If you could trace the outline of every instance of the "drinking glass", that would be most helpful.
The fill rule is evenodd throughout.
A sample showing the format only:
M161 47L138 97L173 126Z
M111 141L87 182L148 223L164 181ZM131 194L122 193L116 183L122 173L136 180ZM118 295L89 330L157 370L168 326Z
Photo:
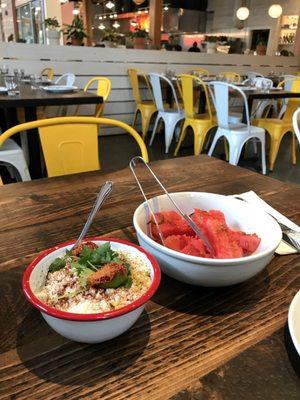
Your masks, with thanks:
M30 79L31 89L35 90L39 88L40 79L39 75L35 74L31 74L30 77Z
M1 74L6 75L9 73L9 68L5 65L4 64L1 68Z
M15 78L16 77L12 77L6 76L5 79L5 83L8 93L9 96L14 96L18 94L19 93L18 88L18 84Z

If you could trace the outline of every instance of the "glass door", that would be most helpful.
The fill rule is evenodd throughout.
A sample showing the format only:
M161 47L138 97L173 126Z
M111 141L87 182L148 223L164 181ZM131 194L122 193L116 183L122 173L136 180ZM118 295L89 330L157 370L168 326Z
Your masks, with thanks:
M35 0L21 6L17 8L17 19L19 35L20 42L29 43L44 43L45 37L43 22L43 15L42 2L39 0Z

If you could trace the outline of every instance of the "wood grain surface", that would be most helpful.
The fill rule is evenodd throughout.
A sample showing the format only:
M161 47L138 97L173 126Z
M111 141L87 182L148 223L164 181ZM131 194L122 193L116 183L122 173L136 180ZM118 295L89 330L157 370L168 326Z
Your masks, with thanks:
M0 305L0 399L160 399L164 400L198 388L199 382L218 368L239 357L242 369L247 356L247 349L253 349L253 356L257 363L267 356L261 343L284 326L290 301L300 287L299 274L300 258L296 255L275 257L264 271L247 282L231 287L218 289L189 286L164 276L159 289L136 324L125 334L106 343L95 345L78 344L64 339L52 331L37 311L26 302L21 292L21 277L26 266L41 250L78 235L99 187L106 180L113 180L115 185L113 194L98 215L90 231L90 235L108 235L136 242L132 221L133 211L143 201L130 172L126 169L113 172L96 172L34 181L26 183L7 185L0 189ZM152 167L170 191L198 190L224 194L240 193L252 189L273 206L295 222L300 224L300 189L206 156L180 158L152 163ZM195 397L201 399L240 399L233 383L224 396ZM150 197L160 192L148 175L143 174L143 181ZM287 357L278 384L283 386L291 369ZM248 380L247 368L239 373L240 379ZM267 350L272 353L274 343L270 339ZM270 370L261 368L259 373L268 375ZM275 386L274 391L272 399L278 399ZM250 391L245 399L254 399Z

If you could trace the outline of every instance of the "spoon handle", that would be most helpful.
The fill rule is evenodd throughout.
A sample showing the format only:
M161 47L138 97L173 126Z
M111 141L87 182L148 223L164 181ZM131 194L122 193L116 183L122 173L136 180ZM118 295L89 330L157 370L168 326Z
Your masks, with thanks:
M113 186L113 182L109 181L107 181L101 188L99 192L86 222L74 246L72 247L74 248L78 247L81 243L81 242L87 233L90 227L97 212L102 205L111 193L112 191Z

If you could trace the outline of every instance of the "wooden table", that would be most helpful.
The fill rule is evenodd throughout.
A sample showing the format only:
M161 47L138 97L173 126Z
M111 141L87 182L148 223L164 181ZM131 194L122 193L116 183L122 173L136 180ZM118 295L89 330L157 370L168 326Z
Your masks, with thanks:
M136 242L136 238L132 226L132 214L142 199L129 169L109 173L95 172L8 185L0 189L1 226L0 237L0 287L1 299L0 316L1 347L0 364L0 399L51 399L186 400L207 400L300 399L299 379L289 359L296 356L284 333L289 304L300 286L299 276L300 259L298 255L275 257L264 271L247 282L233 287L213 289L189 286L164 276L160 288L134 327L120 337L102 344L87 345L70 342L52 331L38 312L27 303L22 294L20 282L24 269L39 251L67 239L77 238L100 185L107 179L115 181L114 193L97 217L90 231L91 235L108 235ZM253 189L274 207L296 222L300 224L300 189L204 155L196 157L188 157L152 163L153 169L171 191L197 190L226 194L239 193ZM147 175L144 180L147 193L154 196L159 191Z
M20 84L20 94L15 96L9 96L6 94L0 94L0 119L2 131L10 127L18 124L16 113L16 108L20 107L24 108L26 121L33 121L37 119L36 107L86 104L95 104L104 101L101 97L93 93L80 90L69 93L60 94L48 92L42 89L32 89L30 84ZM28 138L28 143L30 159L29 169L32 179L42 177L39 137L37 131L29 133Z

